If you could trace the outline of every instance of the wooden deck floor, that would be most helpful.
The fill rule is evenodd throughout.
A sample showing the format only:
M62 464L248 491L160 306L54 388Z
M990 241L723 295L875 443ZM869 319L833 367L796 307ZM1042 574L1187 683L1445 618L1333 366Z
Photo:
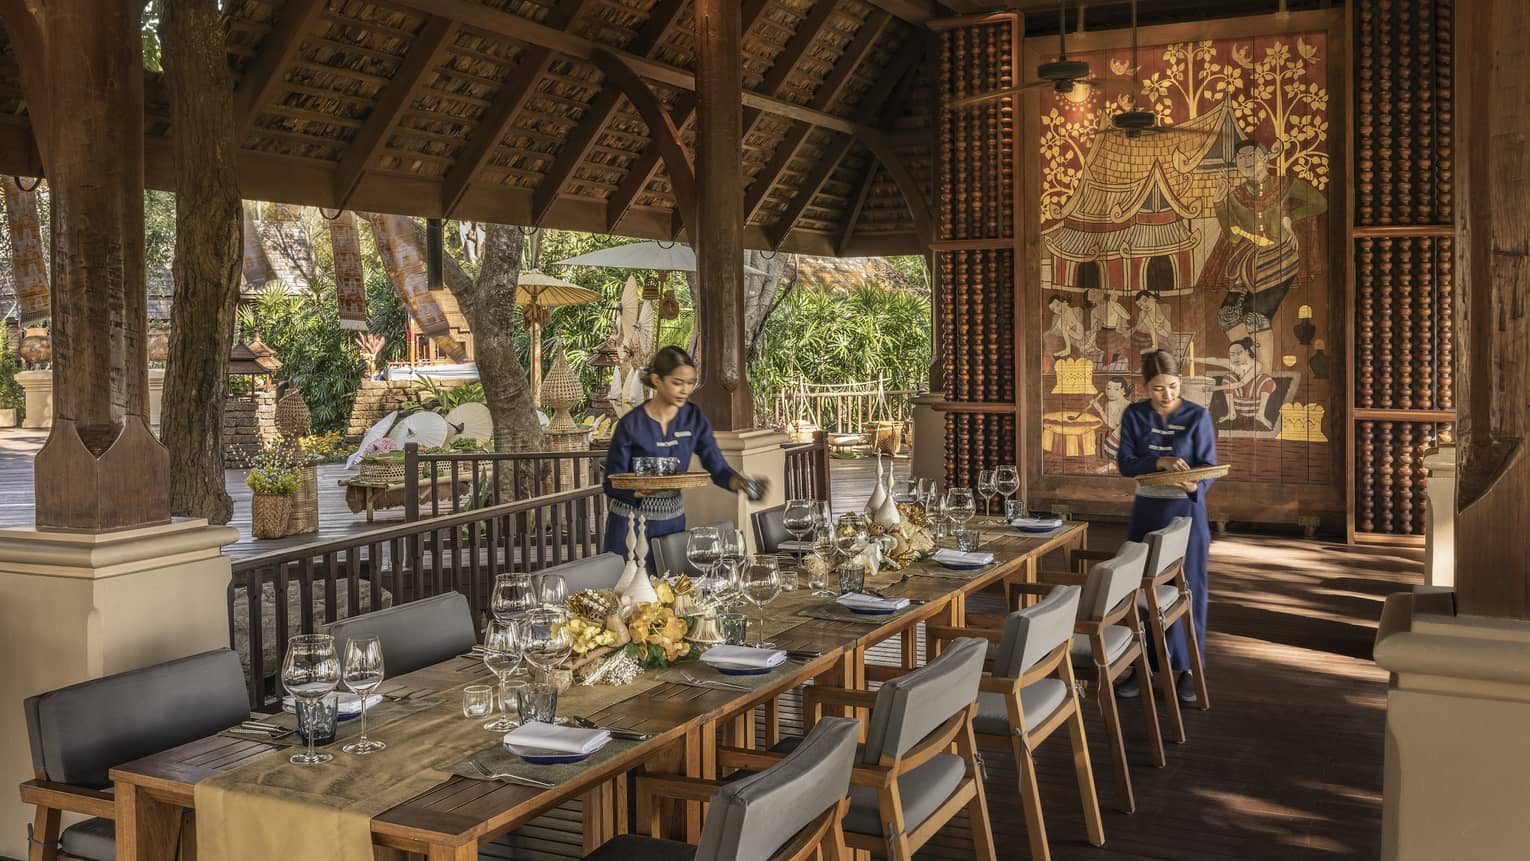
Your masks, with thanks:
M1420 553L1262 536L1232 535L1213 542L1208 675L1214 707L1209 712L1186 711L1188 743L1167 746L1168 767L1155 769L1146 761L1138 712L1128 705L1124 718L1139 809L1130 816L1117 811L1097 706L1092 699L1085 704L1098 789L1105 814L1106 845L1097 849L1085 841L1065 736L1059 735L1038 751L1053 856L1060 861L1271 859L1374 858L1379 852L1381 779L1386 675L1369 660L1383 597L1421 582ZM31 523L31 458L43 440L42 432L0 431L0 526ZM1007 753L989 752L988 800L1001 858L1028 858L1013 764ZM577 805L543 817L523 831L514 857L578 857ZM321 474L323 538L364 529L368 524L345 509L329 467ZM836 509L860 504L870 491L871 460L834 462ZM229 487L236 500L235 523L247 537L228 549L232 556L260 553L283 544L248 539L249 502L240 472L229 471ZM918 857L931 859L971 858L963 825L948 826ZM1094 524L1090 546L1107 549L1123 538L1119 525Z

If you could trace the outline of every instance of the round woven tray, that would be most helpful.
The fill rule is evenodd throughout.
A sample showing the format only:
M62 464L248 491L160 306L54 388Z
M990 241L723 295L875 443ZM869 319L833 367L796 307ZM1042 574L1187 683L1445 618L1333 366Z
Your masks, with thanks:
M1163 471L1136 476L1134 480L1143 485L1174 485L1189 481L1196 481L1226 477L1230 470L1230 464L1218 464L1218 465L1195 468L1185 471Z
M668 475L639 475L632 473L620 473L607 476L614 488L618 489L648 492L682 490L705 486L711 481L710 475L702 472L687 472Z

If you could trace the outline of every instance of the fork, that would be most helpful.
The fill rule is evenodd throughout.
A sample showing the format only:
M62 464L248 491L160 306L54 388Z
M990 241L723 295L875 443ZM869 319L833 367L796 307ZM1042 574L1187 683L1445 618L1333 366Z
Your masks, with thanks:
M687 671L682 670L682 674L688 682L694 685L706 687L713 687L727 690L744 691L752 691L753 689L747 686L718 680L703 679L693 676Z
M641 732L633 730L606 727L582 716L573 716L571 720L583 728L597 730L605 730L614 738L626 740L641 741L651 738L651 734Z
M554 784L508 772L497 773L483 765L477 758L467 760L469 764L487 779L501 780L542 789L551 788Z

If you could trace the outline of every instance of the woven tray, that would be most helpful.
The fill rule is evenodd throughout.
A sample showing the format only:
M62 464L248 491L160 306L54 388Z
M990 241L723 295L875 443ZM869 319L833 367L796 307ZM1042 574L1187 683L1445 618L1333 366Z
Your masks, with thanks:
M1185 471L1163 471L1136 476L1135 480L1140 484L1153 486L1166 485L1174 485L1189 481L1196 481L1226 477L1230 470L1230 464L1218 464L1218 465L1195 468Z
M701 472L687 472L668 475L639 475L631 473L612 474L607 476L615 489L649 492L683 490L705 486L712 480L708 474Z

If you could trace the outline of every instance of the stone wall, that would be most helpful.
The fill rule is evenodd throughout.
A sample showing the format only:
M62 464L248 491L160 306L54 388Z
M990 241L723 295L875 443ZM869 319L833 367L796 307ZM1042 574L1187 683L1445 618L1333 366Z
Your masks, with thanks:
M383 381L375 380L363 380L358 390L345 433L345 441L350 444L357 444L367 429L379 421L391 411L402 409L413 401L412 392L421 387L418 382L409 380ZM433 381L441 388L449 389L475 380L442 379Z
M262 447L277 443L280 439L275 420L276 403L274 391L258 391L253 401L249 395L231 396L226 400L224 413L223 432L226 467L237 468L245 466L242 458L259 451Z

